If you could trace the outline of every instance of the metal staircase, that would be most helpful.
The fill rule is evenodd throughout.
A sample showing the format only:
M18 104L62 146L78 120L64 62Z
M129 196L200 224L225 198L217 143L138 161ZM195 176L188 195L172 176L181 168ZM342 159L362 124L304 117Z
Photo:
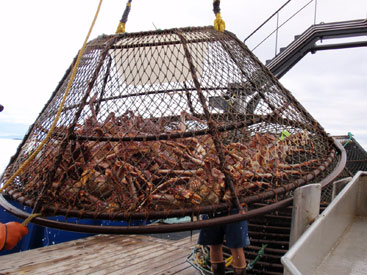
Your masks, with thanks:
M324 50L357 47L367 47L367 40L354 42L320 45L316 45L316 41L324 41L328 39L343 38L367 36L367 19L362 20L343 21L341 22L325 23L313 25L306 30L305 32L298 36L295 36L295 40L285 48L281 48L280 53L271 60L266 61L266 65L278 79L280 78L286 73L309 52L314 53L317 51Z

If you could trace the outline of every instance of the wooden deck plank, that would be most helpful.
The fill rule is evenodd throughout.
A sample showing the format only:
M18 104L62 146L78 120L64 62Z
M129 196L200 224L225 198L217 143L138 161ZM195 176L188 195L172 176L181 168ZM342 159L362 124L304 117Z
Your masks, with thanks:
M171 247L171 251L166 250L162 250L158 251L152 255L148 255L150 256L140 259L138 259L137 262L132 262L132 265L122 269L123 270L125 274L129 274L137 272L136 274L142 273L143 274L151 274L154 270L158 269L166 262L170 263L170 267L171 265L172 267L173 263L177 262L177 259L171 257L178 254L181 255L181 256L178 260L182 263L182 257L181 253L178 253L177 249L173 247ZM165 269L161 270L163 271L169 267L169 265L167 265ZM153 265L150 263L154 263ZM109 274L113 274L113 271L112 273Z
M94 266L97 266L101 264L100 261L104 262L105 265L108 262L112 262L116 263L119 259L120 258L124 257L124 255L129 254L134 256L133 254L138 252L136 247L133 246L133 247L126 249L126 247L122 248L122 247L115 250L108 254L104 254L102 258L98 261L96 261L96 258L99 258L98 254L93 257L89 257L89 261L88 262L88 258L83 258L83 266L77 268L77 271L81 271L84 269L89 269ZM153 244L156 244L153 248L153 252L157 249L157 245L160 246L163 242L166 246L168 242L151 239L149 241L149 246L145 245L143 249L146 252L150 253L150 252L146 250L149 250ZM138 257L140 255L134 255ZM120 250L125 249L122 251ZM107 258L107 260L104 259ZM136 251L131 251L134 250Z
M153 259L151 260L156 260L156 264L153 266L149 266L143 267L138 271L137 275L140 274L145 274L148 270L150 274L162 274L162 272L178 264L180 264L186 260L187 256L188 255L183 255L175 250L170 253L167 253L163 255L165 256L158 259Z
M80 259L83 263L83 267L80 271L84 270L89 270L92 268L98 269L103 268L107 265L117 262L122 258L124 262L128 262L130 260L140 256L142 254L151 253L149 252L159 248L159 244L150 244L150 245L142 247L137 248L135 245L131 245L131 249L126 253L122 251L120 247L115 247L110 253L106 254L102 254L96 253L93 255L89 264L85 264L84 258ZM78 266L70 266L70 270L75 270L80 268L80 263L76 262ZM57 271L65 270L65 267L61 265Z
M0 265L3 266L1 262L5 262L8 268L13 268L17 266L22 266L24 271L31 271L34 269L39 269L43 266L47 266L52 265L54 268L59 261L63 265L67 264L66 260L69 259L73 260L79 257L77 256L82 256L82 257L86 254L95 254L95 247L88 244L92 243L95 245L100 243L99 239L96 240L92 238L87 241L74 242L74 241L58 245L51 246L19 253L9 255L0 257ZM16 255L16 262L13 262L12 259ZM77 245L81 243L85 243L87 245ZM8 270L2 270L3 272Z
M80 264L78 267L70 268L71 270L76 271L79 273L90 272L90 270L101 268L103 269L108 263L113 262L120 258L122 258L126 255L132 251L136 250L137 249L133 247L132 249L123 253L120 252L110 253L107 255L102 255L102 257L99 256L101 255L95 255L95 258L90 260L87 262L84 261L84 258L81 266ZM139 254L135 254L132 256L139 256ZM159 248L156 245L155 249Z
M139 253L136 253L132 255L128 255L127 257L119 258L115 258L111 260L108 261L109 263L108 267L104 266L100 266L95 268L94 270L104 270L108 272L109 274L117 270L123 270L125 274L131 274L127 271L134 269L136 265L140 263L145 261L149 262L152 257L152 255L159 256L165 253L170 250L167 248L163 248L158 244L156 244L155 249L156 250L146 250L146 247L139 248ZM176 248L170 247L171 251L172 250ZM89 274L93 274L95 273L91 273Z
M189 263L185 262L168 269L165 273L164 271L164 274L182 274L183 272L187 272L187 268L188 269L193 272L190 274L195 274L196 270L196 269L192 267Z
M47 263L49 261L58 261L58 259L64 259L65 255L74 257L90 253L94 253L94 245L100 242L100 240L91 238L87 242L78 240L56 245L41 248L17 253L3 256L0 257L0 266L4 267L5 266L10 269L14 268L18 266L34 265ZM15 255L17 254L16 261L12 261ZM2 269L3 272L7 270Z
M175 243L171 241L155 239L154 241L160 243L160 247L158 250L150 252L151 251L146 251L130 261L123 260L114 261L113 265L108 268L109 275L110 274L121 269L124 273L128 274L134 270L140 270L140 268L146 267L146 261L152 262L153 261L159 263L159 261L155 261L155 259L160 259L168 253L173 252L178 252L178 248L173 244ZM186 251L180 251L186 254ZM128 263L128 265L125 264Z
M86 258L90 257L96 260L96 254L113 249L116 245L120 243L115 241L110 243L100 242L95 242L95 245L90 247L86 252L83 247L74 247L75 251L71 246L71 252L69 247L66 249L58 249L54 250L45 260L44 258L36 259L38 264L32 264L23 267L23 270L27 272L32 272L33 270L37 270L37 272L43 272L49 274L57 273L57 272L65 270L66 266L75 267L75 262L78 266ZM125 239L127 240L121 240L121 243L126 245L129 244L133 246L135 243L133 239L133 241ZM96 247L100 248L96 251ZM48 268L52 265L52 269Z
M38 258L34 255L30 255L29 259L27 251L25 252L16 253L16 261L12 261L12 258L2 256L0 259L1 272L7 272L9 268L11 270L22 266L22 270L28 270L30 271L35 268L37 269L43 266L55 265L58 261L59 262L65 263L68 259L72 259L81 254L92 253L92 251L85 251L87 250L81 251L82 250L68 251L64 252L61 248L58 252L51 252L46 254L44 250L40 253ZM6 256L15 256L13 253Z
M150 270L149 273L150 274L157 274L155 275L166 273L173 269L178 265L181 265L185 263L187 258L186 254L185 256L180 256L180 258L178 258L164 265L157 267L152 268L151 272ZM146 273L141 273L144 274L148 274Z
M41 248L3 256L0 257L0 274L46 274L50 275L55 274L118 274L158 274L196 274L194 269L186 260L196 243L197 237L196 235L183 238L179 240L170 240L162 238L157 238L153 236L135 235L126 236L106 235L99 235L86 238Z

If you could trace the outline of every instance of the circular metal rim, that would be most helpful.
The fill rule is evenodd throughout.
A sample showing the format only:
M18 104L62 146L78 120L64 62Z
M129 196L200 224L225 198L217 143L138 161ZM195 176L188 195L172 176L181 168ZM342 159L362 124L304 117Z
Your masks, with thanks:
M237 214L205 220L176 224L132 226L103 226L79 224L55 221L45 218L37 217L32 220L33 223L43 226L51 227L75 232L101 234L144 234L165 233L185 231L200 229L206 227L234 222L252 218L256 216L264 215L269 212L289 206L292 202L294 198L290 198L256 209L249 211L244 214ZM333 139L335 145L341 155L338 163L332 172L320 182L321 186L324 187L334 180L342 171L344 169L346 162L346 153L344 147L335 139ZM26 219L30 214L17 208L10 204L0 193L0 205L9 212L18 217L24 219Z
M48 206L44 207L43 212L46 215L54 216L61 215L72 217L91 219L112 220L146 220L189 216L215 212L225 210L231 207L228 203L222 203L214 206L210 205L190 208L160 211L143 212L135 213L128 212L116 213L101 213L90 211L85 211L60 208L58 209L52 206ZM284 186L256 195L240 200L241 203L250 204L277 196L296 188L309 182L328 167L335 157L336 156L335 149L333 149L324 163L307 175L299 179ZM13 199L22 204L34 208L34 201L28 201L16 193L9 192L9 193ZM334 140L337 149L341 150L337 145Z
M83 233L102 234L144 234L167 233L186 231L195 230L216 225L231 223L252 218L279 209L289 206L292 202L292 197L257 209L249 211L244 214L236 214L204 220L175 224L144 225L134 226L103 226L62 222L40 217L37 217L32 220L32 223L39 225L70 231ZM2 194L0 196L0 205L5 209L17 217L25 220L30 214L13 206L6 200Z

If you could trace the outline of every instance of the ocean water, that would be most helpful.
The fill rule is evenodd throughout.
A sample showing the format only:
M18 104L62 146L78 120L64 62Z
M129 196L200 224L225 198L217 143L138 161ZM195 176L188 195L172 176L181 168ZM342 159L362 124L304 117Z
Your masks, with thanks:
M19 144L20 144L21 140L11 139L1 139L0 137L0 175L3 173L10 160L11 157L15 154Z

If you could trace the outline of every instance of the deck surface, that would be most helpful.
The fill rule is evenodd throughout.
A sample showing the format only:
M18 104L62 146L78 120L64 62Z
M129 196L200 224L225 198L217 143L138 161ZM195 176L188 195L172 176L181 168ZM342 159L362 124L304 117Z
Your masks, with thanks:
M150 236L138 235L121 236L113 235L99 235L55 245L2 256L0 258L0 274L95 274L198 274L196 270L186 261L196 243L197 238L197 234L176 240L172 240Z
M356 217L354 221L341 237L336 245L318 268L316 274L320 275L323 274L332 274L334 275L351 274L357 275L362 274L367 274L367 234L367 217Z

